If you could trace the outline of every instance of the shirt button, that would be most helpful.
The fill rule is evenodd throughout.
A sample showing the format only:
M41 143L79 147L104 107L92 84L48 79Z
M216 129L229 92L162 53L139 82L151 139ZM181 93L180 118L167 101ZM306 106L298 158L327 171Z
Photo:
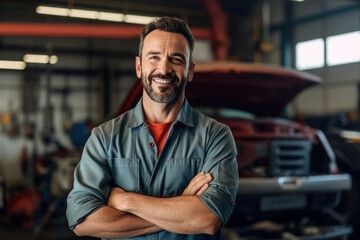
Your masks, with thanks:
M154 147L154 143L153 142L149 142L148 145L151 149L152 148Z

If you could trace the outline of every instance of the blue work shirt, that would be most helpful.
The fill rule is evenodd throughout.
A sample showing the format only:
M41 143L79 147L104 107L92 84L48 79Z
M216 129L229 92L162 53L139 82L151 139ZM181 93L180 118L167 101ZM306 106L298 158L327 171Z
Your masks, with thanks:
M145 119L142 106L142 100L140 100L135 108L93 129L91 134L84 148L81 160L75 170L73 188L67 197L67 216L70 228L74 229L84 218L98 209L106 205L111 188L117 186L128 192L133 192L156 197L167 197L180 196L194 176L201 172L210 173L213 177L206 192L199 196L205 205L225 224L232 213L238 186L238 176L236 156L237 152L235 143L229 127L210 118L191 107L186 99L176 119L171 126L165 143L159 157L157 153L157 148ZM217 234L213 235L202 234L194 235L177 234L166 231L136 237L130 239L221 239L221 229Z

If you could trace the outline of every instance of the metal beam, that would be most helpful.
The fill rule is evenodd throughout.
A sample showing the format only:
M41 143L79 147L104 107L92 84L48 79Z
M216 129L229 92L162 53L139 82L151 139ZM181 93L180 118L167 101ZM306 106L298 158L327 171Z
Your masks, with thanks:
M282 28L281 41L281 65L287 67L291 67L292 65L292 50L291 50L293 34L293 11L292 4L288 1L284 3L285 15L285 23Z
M211 27L211 36L213 52L215 60L226 60L228 55L229 42L228 37L228 16L222 8L218 0L202 0L205 9L209 16Z
M144 26L132 25L110 25L76 24L32 23L0 22L0 36L16 36L39 37L67 37L90 38L108 38L127 39L138 38ZM195 27L191 29L195 38L200 39L211 39L211 33L208 28L203 28Z
M356 4L351 6L340 8L319 13L304 17L296 19L293 18L291 23L294 27L298 25L306 23L313 22L317 20L324 19L335 16L341 14L345 14L354 11L359 11L360 9L360 4ZM287 24L286 20L284 23L276 24L275 24L270 27L270 31L272 32L280 30Z

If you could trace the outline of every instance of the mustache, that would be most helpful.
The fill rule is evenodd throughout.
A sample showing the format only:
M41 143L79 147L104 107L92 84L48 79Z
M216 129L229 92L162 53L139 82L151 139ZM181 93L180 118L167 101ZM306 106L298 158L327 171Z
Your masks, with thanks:
M178 79L178 78L175 74L169 73L165 75L161 74L153 74L149 76L149 80L151 80L152 82L153 78L159 78L167 80L173 80L177 81Z

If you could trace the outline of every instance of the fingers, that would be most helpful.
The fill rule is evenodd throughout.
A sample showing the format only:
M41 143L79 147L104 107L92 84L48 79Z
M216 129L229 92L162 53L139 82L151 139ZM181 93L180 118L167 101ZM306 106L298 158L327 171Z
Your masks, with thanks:
M184 190L183 195L199 195L206 191L207 187L208 189L208 184L212 181L212 177L211 174L202 172L198 174L190 181L190 182L186 189Z
M212 181L212 177L210 173L206 173L202 172L200 173L194 177L194 178L190 183L193 188L198 189L202 187L202 186L211 182ZM191 183L192 182L194 183Z
M198 191L196 195L201 195L202 194L208 189L209 185L207 182L206 184L202 186L200 190Z

